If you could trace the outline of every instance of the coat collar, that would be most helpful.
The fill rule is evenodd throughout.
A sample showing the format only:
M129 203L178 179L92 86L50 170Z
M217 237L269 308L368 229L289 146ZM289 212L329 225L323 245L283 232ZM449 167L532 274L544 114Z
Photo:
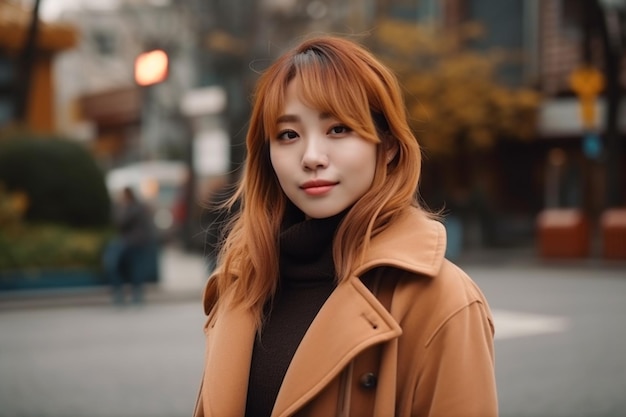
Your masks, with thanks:
M373 237L362 261L354 273L359 276L377 266L391 266L424 275L435 276L440 269L444 259L446 244L446 234L444 226L439 222L428 217L421 209L411 208L399 214L387 228L377 235Z

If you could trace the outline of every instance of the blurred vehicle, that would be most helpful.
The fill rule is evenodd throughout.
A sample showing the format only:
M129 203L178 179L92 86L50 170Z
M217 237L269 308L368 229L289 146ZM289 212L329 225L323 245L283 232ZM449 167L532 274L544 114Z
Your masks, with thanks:
M124 187L131 187L143 201L149 205L153 214L153 220L159 242L170 240L179 234L184 218L180 215L181 207L185 200L185 189L188 179L188 169L185 163L180 161L145 161L131 164L110 170L106 175L106 183L109 191L114 199Z

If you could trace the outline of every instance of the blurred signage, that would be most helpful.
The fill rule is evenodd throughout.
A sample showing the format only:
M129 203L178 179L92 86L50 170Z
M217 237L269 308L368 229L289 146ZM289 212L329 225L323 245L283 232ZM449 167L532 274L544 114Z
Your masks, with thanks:
M602 150L602 144L601 139L598 133L594 132L588 132L584 134L582 145L584 154L591 159L597 159L600 157Z
M547 98L541 102L539 113L539 124L538 126L540 135L544 137L560 137L564 136L581 137L581 133L586 129L582 122L580 115L580 103L577 98L569 97L561 97L557 98ZM594 104L596 110L597 122L595 128L590 130L601 131L605 128L606 118L606 100L600 95ZM626 133L626 100L622 99L619 111L618 120L620 132Z
M139 89L135 87L129 88L121 88L83 95L79 99L80 112L84 119L93 121L99 125L105 125L124 124L138 121L140 119L141 107L141 98Z
M211 86L209 87L198 88L189 91L182 97L180 105L181 111L185 116L191 117L221 113L226 107L227 98L224 88L217 86Z
M221 175L228 172L230 161L230 141L226 132L222 129L215 129L213 130L207 130L199 132L194 139L193 144L193 165L195 173L201 176L206 176Z
M596 102L598 94L604 89L604 78L601 72L596 68L588 66L584 66L573 71L570 77L570 85L573 91L578 95L580 102L580 117L585 128L592 128L596 123Z

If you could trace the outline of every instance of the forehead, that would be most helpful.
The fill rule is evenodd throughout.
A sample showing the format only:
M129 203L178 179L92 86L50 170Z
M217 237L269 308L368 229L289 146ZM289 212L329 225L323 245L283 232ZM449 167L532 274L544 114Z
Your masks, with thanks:
M296 80L292 80L288 84L285 90L281 108L278 115L282 115L297 112L311 112L320 113L327 118L331 113L330 109L324 106L308 97L302 89L302 84Z
M344 68L340 68L315 60L310 60L299 62L295 60L288 65L284 66L274 79L266 84L267 88L264 92L261 112L263 120L265 141L275 133L278 119L285 114L289 99L295 97L309 108L321 113L331 115L336 119L348 124L354 128L361 128L365 129L362 133L369 127L371 114L367 89L362 78L349 72Z
M341 115L354 112L359 106L355 103L348 105L337 90L332 88L325 89L317 88L309 83L303 81L298 76L289 81L283 91L281 103L278 109L278 116L288 113L297 112L314 112L320 114L321 117L327 118L332 116L340 118ZM341 105L340 101L344 101L344 105Z

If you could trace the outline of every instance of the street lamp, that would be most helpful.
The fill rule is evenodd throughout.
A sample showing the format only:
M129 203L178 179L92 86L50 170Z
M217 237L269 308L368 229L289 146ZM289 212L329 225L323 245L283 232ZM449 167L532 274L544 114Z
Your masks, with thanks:
M135 80L138 85L143 86L150 86L165 81L168 74L168 56L166 52L160 49L156 49L150 51L144 52L138 55L135 61Z

